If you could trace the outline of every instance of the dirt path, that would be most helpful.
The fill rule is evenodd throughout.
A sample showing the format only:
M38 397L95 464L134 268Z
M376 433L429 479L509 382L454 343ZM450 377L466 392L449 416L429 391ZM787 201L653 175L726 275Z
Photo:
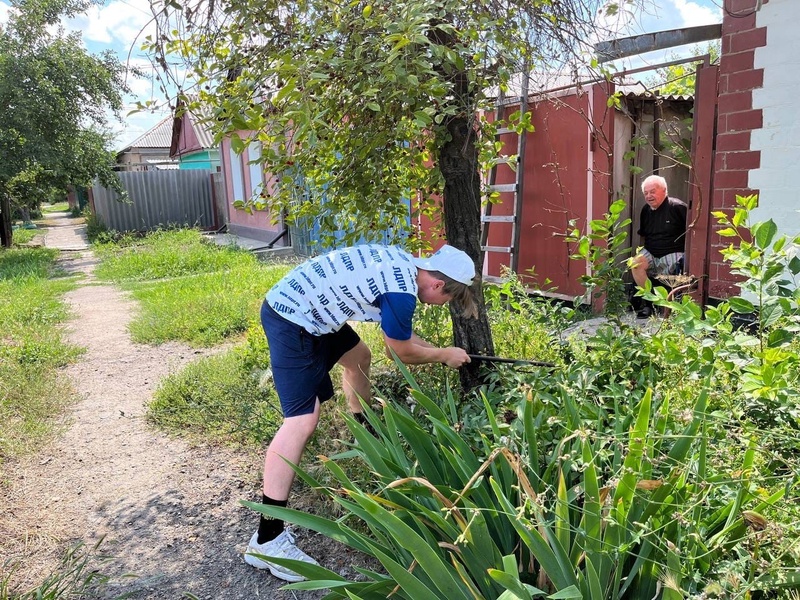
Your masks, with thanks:
M191 447L181 439L172 439L149 426L144 419L145 405L161 379L206 353L173 343L155 347L132 344L126 328L137 305L115 287L98 284L91 275L95 263L89 251L65 252L64 267L87 274L81 285L66 298L76 317L68 325L68 341L88 349L78 363L65 369L80 399L71 412L66 430L53 444L22 464L10 465L4 504L4 529L16 533L10 556L0 556L0 564L11 558L23 561L15 581L36 582L57 564L65 547L80 539L90 546L103 539L99 551L114 558L100 570L114 579L99 597L105 599L127 594L130 598L169 599L195 596L200 599L319 598L321 593L278 591L283 582L243 564L242 553L256 522L255 514L239 505L239 501L259 498L260 457L213 447ZM299 531L298 540L301 547L310 548L323 565L348 571L342 549L333 549L329 540L310 532ZM8 539L0 548L6 552Z

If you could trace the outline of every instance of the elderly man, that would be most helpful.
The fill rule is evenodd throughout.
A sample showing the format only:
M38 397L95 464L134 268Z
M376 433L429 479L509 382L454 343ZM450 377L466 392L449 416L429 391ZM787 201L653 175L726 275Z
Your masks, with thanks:
M631 261L631 273L634 280L640 288L644 288L648 277L669 274L678 274L682 269L684 255L687 212L687 205L681 200L669 197L666 180L662 177L652 174L641 183L646 205L642 209L638 233L642 239L642 249ZM652 315L651 303L645 303L636 315L640 318L646 318Z
M470 289L475 275L475 265L466 253L446 244L429 258L416 258L400 248L389 246L362 245L336 250L309 260L292 270L266 294L261 313L262 324L268 339L273 379L283 413L283 422L267 449L264 467L263 505L286 506L295 473L285 460L298 464L308 441L318 425L321 404L335 395L329 372L337 362L343 367L342 386L349 408L359 422L366 423L360 401L369 401L371 389L369 377L371 352L347 321L379 322L386 347L405 364L443 363L452 368L458 368L471 361L466 351L457 347L437 348L418 337L412 330L412 318L418 303L442 305L451 301L467 316L475 316L477 312ZM289 529L284 529L283 521L262 516L248 546L245 561L256 568L267 569L276 577L291 582L301 581L302 577L292 570L269 561L267 557L289 558L310 563L317 562L297 547Z

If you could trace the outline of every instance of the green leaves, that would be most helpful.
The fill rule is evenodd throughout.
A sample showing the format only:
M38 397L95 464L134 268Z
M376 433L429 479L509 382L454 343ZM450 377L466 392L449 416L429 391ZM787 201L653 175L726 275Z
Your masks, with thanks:
M728 299L728 303L733 311L740 314L749 314L755 312L755 307L752 302L743 298L739 297L733 297Z
M4 108L0 113L0 153L5 157L0 166L0 195L10 199L13 207L30 205L48 195L66 196L70 186L81 187L91 186L96 177L123 196L124 191L112 168L115 161L110 149L112 140L104 131L107 127L107 118L122 110L123 67L110 56L93 56L85 50L78 34L68 35L49 26L87 4L44 0L30 0L10 13L10 19L0 32L0 97ZM10 225L10 214L6 206L0 215Z
M626 229L631 221L620 217L626 208L625 200L617 200L611 204L603 219L592 220L589 225L589 232L583 235L575 226L575 221L570 222L570 231L566 238L566 242L577 244L571 259L587 261L592 273L581 277L581 282L587 289L587 295L593 299L603 297L603 308L605 315L618 316L628 304L624 291L622 258L630 253L631 249L626 247L627 233Z
M777 233L777 225L771 219L765 222L761 222L757 223L752 227L751 232L755 241L757 246L762 249L765 249L769 247Z

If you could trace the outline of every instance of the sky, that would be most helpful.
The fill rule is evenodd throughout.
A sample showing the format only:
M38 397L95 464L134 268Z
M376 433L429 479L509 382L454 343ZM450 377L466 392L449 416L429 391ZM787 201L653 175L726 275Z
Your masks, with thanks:
M95 53L110 50L118 54L122 63L138 67L149 76L142 79L129 77L128 84L134 94L125 98L126 105L122 112L122 122L111 121L111 127L116 136L114 150L121 150L169 115L163 95L159 90L154 77L155 72L149 60L140 50L144 37L154 32L149 0L107 0L104 5L92 7L87 13L64 22L66 31L80 31L88 52ZM603 25L618 32L619 37L639 33L718 23L722 21L722 0L646 0L648 5L645 10L634 13L626 9L613 18L603 19ZM690 55L692 46L651 53L614 64L616 68L636 68L670 60L675 56ZM137 101L155 100L162 109L155 111L130 114ZM10 7L6 0L0 0L0 24L7 20Z

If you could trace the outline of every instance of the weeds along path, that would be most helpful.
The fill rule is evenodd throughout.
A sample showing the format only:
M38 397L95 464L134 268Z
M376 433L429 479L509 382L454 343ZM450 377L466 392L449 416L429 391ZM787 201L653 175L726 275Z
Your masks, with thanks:
M132 343L126 328L137 305L116 287L98 284L92 277L94 262L90 251L68 254L62 263L66 269L87 274L81 285L65 297L75 314L68 326L68 341L88 349L79 362L65 369L79 397L59 437L25 464L11 465L2 528L14 534L0 544L4 557L21 561L12 582L18 590L40 582L43 576L57 566L64 549L79 540L91 546L103 539L98 552L113 557L106 565L92 559L101 573L112 576L112 582L98 593L98 598L115 598L127 593L130 598L173 599L192 596L203 599L318 598L323 594L308 592L281 592L279 581L244 564L241 554L256 522L254 513L242 507L238 501L260 498L260 457L213 447L194 447L157 431L144 420L145 405L161 379L210 351L198 351L174 342L155 347ZM299 541L322 549L326 541L307 532Z

